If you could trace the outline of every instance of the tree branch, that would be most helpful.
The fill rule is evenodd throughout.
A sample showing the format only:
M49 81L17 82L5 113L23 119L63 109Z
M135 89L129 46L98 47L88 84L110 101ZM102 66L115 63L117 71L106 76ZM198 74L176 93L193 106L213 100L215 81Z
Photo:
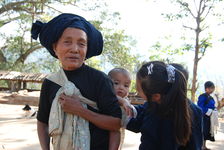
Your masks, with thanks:
M201 19L202 21L207 17L211 10L214 5L214 0L213 1L213 2L211 6L209 8L205 16Z
M198 7L197 9L196 1L194 0L194 4L196 9L196 12L198 12Z
M201 30L205 30L205 29L209 28L208 24L207 26L203 26Z
M20 57L16 60L14 64L16 64L20 62L24 62L29 55L33 52L41 48L42 48L42 46L38 44L37 45L27 50L24 54L20 55Z
M203 52L202 50L202 54L198 59L199 62L205 54L206 50L208 46L205 46Z
M187 29L194 30L195 32L196 29L192 27L190 27L183 25L184 28L189 28Z
M33 13L33 12L28 9L27 9L20 7L16 7L12 8L12 10L17 11L22 11L26 12L30 14Z
M0 21L0 27L1 27L15 20L19 19L19 17L15 17L13 18L9 18L9 19L4 21Z
M60 13L62 13L62 12L56 9L55 8L45 4L44 6L45 6L56 11Z
M1 14L10 10L12 10L16 7L18 7L23 4L25 3L34 4L42 3L39 1L40 2L37 1L25 0L24 1L12 2L2 6L0 9L0 14Z
M191 9L190 10L189 5L185 5L187 4L183 2L178 0L177 2L181 5L186 8L189 13L190 13L193 18L197 18L196 17L193 13Z
M205 10L205 9L207 6L205 2L200 13L201 16Z
M198 84L196 80L197 85L196 88L196 92L199 87L199 82Z
M7 48L6 47L6 46L2 47L0 49L0 62L6 62L7 61L6 58L3 53L3 49Z

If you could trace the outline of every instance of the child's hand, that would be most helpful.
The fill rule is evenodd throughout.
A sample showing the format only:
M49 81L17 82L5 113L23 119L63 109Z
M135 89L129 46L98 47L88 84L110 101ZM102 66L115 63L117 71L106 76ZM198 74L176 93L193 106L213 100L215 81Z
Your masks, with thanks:
M123 107L125 111L128 116L133 117L134 115L133 111L132 106L128 100L124 98L122 98L118 96L116 97L118 97L118 101L121 107L122 106Z

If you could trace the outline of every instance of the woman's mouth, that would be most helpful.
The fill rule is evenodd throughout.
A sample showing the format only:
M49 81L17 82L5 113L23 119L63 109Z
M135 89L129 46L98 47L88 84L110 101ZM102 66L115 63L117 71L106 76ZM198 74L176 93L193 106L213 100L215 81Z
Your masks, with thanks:
M79 57L67 57L68 59L72 61L76 61L79 60Z

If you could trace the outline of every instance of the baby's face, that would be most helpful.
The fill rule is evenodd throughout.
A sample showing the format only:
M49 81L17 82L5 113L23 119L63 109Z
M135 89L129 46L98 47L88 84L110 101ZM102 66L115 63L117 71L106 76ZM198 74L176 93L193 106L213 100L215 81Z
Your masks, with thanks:
M114 82L114 87L116 94L117 95L123 98L127 96L128 95L131 82L130 76L124 73L116 72L118 73L114 73L112 78L113 84Z

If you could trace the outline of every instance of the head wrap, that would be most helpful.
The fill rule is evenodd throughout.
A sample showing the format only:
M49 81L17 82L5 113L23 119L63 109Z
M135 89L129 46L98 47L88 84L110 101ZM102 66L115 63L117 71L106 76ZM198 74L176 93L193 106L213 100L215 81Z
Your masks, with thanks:
M99 55L102 53L103 45L103 41L102 34L89 22L84 18L80 16L73 14L64 13L54 18L47 23L43 23L40 21L36 21L32 26L31 32L31 36L33 39L37 39L39 35L40 44L43 46L49 51L51 55L57 58L57 57L53 49L53 44L58 41L66 28L71 27L77 28L83 30L87 35L88 42L87 45L87 52L86 57L87 59L91 57Z

